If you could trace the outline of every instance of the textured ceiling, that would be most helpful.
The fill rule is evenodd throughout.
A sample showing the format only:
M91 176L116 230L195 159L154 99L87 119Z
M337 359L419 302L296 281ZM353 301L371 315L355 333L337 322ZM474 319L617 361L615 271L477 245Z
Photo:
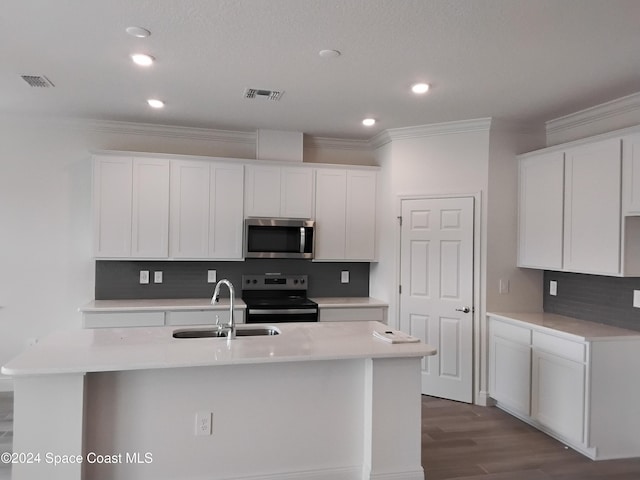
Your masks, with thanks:
M640 90L640 0L131 0L1 0L0 9L0 114L76 117L247 131L263 128L301 131L315 136L366 139L385 129L491 116L521 122L538 123ZM279 102L243 99L246 87L285 90ZM158 58L155 65L144 70L132 64L128 55L141 50ZM19 76L25 74L46 75L56 88L30 88ZM418 98L408 91L415 81L426 81L433 86L428 94ZM134 25L148 28L153 34L144 40L127 35L124 28ZM144 101L152 96L166 100L165 110L151 110ZM337 49L343 53L339 58L322 58L317 54L320 49ZM367 129L359 123L367 115L379 120L375 127Z

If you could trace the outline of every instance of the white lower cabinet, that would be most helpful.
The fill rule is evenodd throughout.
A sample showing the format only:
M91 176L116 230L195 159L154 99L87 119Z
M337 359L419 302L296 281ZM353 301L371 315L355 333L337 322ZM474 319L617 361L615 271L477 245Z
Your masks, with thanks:
M361 307L333 308L319 307L319 322L326 322L355 321L376 321L386 323L387 321L387 307L380 306L370 307Z
M205 309L201 310L175 310L133 311L93 312L83 312L83 328L121 328L196 325L214 324L217 316L222 324L229 321L229 308L222 310ZM234 308L234 320L236 324L244 323L245 307Z
M592 459L597 460L640 456L640 417L636 401L640 393L640 375L637 366L640 361L640 334L602 337L596 340L567 338L567 334L524 321L489 315L489 393L499 407L556 438Z

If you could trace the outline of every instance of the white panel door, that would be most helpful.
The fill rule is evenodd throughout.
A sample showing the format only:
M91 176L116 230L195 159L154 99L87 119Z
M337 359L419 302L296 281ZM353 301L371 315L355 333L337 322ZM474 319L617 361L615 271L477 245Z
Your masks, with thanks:
M473 233L474 199L470 197L454 198L412 199L402 201L400 326L402 330L418 337L437 348L437 355L423 358L422 391L426 394L470 403L473 398Z

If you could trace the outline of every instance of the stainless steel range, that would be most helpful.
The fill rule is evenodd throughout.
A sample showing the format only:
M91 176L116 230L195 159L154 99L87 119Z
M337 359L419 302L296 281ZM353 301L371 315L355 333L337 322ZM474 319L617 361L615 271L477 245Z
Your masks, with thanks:
M314 322L318 322L318 304L307 298L308 275L294 275L268 274L262 275L242 275L242 298L247 306L246 323Z

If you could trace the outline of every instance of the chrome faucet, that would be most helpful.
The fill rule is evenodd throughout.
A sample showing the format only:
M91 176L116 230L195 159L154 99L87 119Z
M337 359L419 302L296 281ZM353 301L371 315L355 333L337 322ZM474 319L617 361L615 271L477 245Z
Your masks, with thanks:
M230 298L230 303L229 322L225 329L227 332L227 338L230 340L235 338L235 332L234 309L234 301L235 293L234 288L231 282L227 279L222 279L216 284L213 295L211 300L211 304L215 304L219 301L220 289L221 285L223 284L227 286L229 290ZM216 325L220 321L216 318Z

